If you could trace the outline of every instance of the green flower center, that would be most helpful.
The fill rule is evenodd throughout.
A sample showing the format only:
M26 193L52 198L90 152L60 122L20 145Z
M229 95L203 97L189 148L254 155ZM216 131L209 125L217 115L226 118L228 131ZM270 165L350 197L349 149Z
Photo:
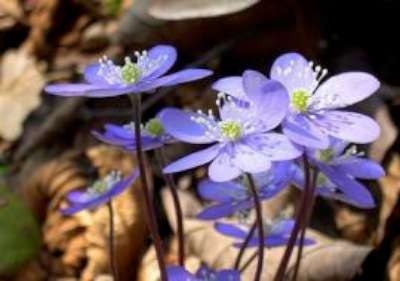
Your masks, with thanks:
M308 101L310 97L310 95L307 91L303 90L297 90L293 92L291 99L291 103L293 107L296 111L303 112L307 110L308 105Z
M332 160L334 156L334 150L332 149L325 149L323 150L319 150L317 153L317 158L322 162L328 162Z
M162 124L157 118L153 118L148 121L145 126L145 130L148 131L146 132L152 136L158 137L164 134L164 129Z
M108 190L108 183L106 181L102 180L96 180L89 188L89 192L93 194L101 194Z
M235 121L221 121L219 124L220 131L223 137L224 137L230 140L237 140L241 135L241 127L239 123Z
M129 57L125 57L125 62L121 69L122 80L126 83L128 84L133 83L138 79L140 75L140 71L136 64L133 63Z

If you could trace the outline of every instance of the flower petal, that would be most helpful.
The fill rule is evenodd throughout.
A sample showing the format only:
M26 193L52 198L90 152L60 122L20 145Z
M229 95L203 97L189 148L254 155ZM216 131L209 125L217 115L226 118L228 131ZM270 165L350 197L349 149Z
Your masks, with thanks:
M355 205L359 205L365 208L368 206L373 207L375 204L374 199L368 189L358 182L352 179L346 175L330 166L319 163L316 163L320 171L328 177L330 181L336 185L349 199L353 200Z
M250 200L245 200L237 202L234 201L221 203L212 205L203 209L197 216L198 219L209 220L213 220L218 219L224 217L230 216L234 214L239 211L244 210L250 209L254 205L252 201Z
M97 74L100 68L100 64L98 63L93 63L95 64L90 64L87 66L86 67L84 71L84 78L88 83L98 85L104 85L106 86L110 84L105 80L103 76Z
M150 91L159 87L162 87L175 86L175 85L189 82L205 78L206 77L212 75L213 72L209 70L205 69L185 69L159 78L149 85L150 86L143 91Z
M245 187L238 183L234 182L216 182L209 180L203 180L198 187L198 193L203 199L212 200L220 202L225 202L230 201L233 199L241 199L246 198L247 192Z
M254 106L254 109L259 119L261 119L263 123L265 131L270 130L278 126L282 121L287 114L289 107L289 98L288 94L286 90L281 83L272 80L268 80L270 81L265 82L257 95L253 95L252 101Z
M380 86L379 81L373 76L364 72L347 72L331 77L318 88L310 100L310 109L315 110L341 108L354 104L372 95Z
M233 164L244 172L251 173L258 173L266 171L271 168L271 164L270 159L258 150L254 149L250 146L246 144L242 143L235 143L234 146L234 152L232 160Z
M44 90L49 94L51 94L61 96L86 96L88 91L95 91L104 89L101 86L88 84L70 84L64 83L66 84L60 83L62 84L54 84L46 86Z
M245 238L248 232L248 230L244 230L241 228L237 226L232 224L216 222L214 226L217 231L224 235L236 238L240 238L241 239Z
M234 165L232 161L231 155L224 151L218 155L210 165L208 170L208 174L211 180L218 182L223 182L232 180L238 177L242 172L239 168Z
M178 266L170 266L166 268L167 272L168 280L173 281L200 281L196 277L182 267Z
M328 136L324 133L305 116L300 114L292 114L287 116L287 117L282 124L284 134L292 141L296 143L304 146L313 148L324 149L328 148L329 144L329 140Z
M146 71L144 79L148 80L157 78L164 74L174 65L177 58L177 53L176 49L172 46L168 45L157 45L149 50L147 53L147 58L152 61L153 65L149 70L148 64L146 68L145 66ZM139 66L140 68L140 61Z
M348 174L354 177L364 179L378 179L384 176L385 172L381 165L371 160L357 157L350 157L342 160L336 164L334 166L345 174Z
M309 91L316 82L315 76L310 66L308 61L301 55L297 53L286 53L277 58L271 67L270 78L274 80L278 81L284 85L288 91L290 96L295 90L301 89Z
M195 152L177 160L174 162L168 165L163 169L163 173L167 174L174 173L186 170L203 165L213 160L220 152L221 148L221 144L216 144L205 149Z
M215 140L210 138L206 134L207 131L205 127L193 121L193 118L199 116L195 113L189 112L173 108L165 108L159 115L159 119L163 126L166 132L175 138L181 141L190 143L199 144L204 144L214 142Z
M243 84L243 78L240 76L230 76L232 77L227 77L219 79L211 86L215 90L229 95L240 100L247 101L248 101L248 97L244 91Z
M248 145L255 151L260 153L269 161L276 161L289 160L297 158L302 154L302 151L295 147L285 135L276 133L264 133L260 134L255 134L247 136L244 141Z
M218 272L217 272L216 276L216 280L219 281L240 281L240 275L239 271L230 269L231 270L222 270Z
M251 70L246 70L243 74L243 86L245 93L249 100L254 101L257 105L257 101L263 93L262 90L263 86L268 80L266 76L265 76L261 73L257 71Z
M358 113L341 111L335 111L331 110L333 111L328 111L323 114L318 116L314 121L324 132L336 138L350 142L362 144L368 143L372 142L378 138L380 134L380 128L376 121L369 117Z

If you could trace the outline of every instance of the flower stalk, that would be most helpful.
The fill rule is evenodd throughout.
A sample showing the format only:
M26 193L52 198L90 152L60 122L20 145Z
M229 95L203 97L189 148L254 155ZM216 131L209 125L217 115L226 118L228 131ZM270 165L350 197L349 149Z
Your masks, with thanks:
M119 281L118 273L114 251L115 247L115 238L114 233L115 235L114 226L115 228L114 221L114 212L112 203L112 199L106 204L108 209L109 217L109 237L108 235L109 243L109 257L110 269L112 274L115 281Z
M249 242L255 231L257 225L257 221L255 221L252 225L252 226L245 239L245 240L242 245L237 256L236 261L235 259L234 269L239 269L240 263L247 246Z
M166 268L164 260L164 255L161 238L159 234L158 225L156 216L154 206L148 185L146 176L146 172L144 156L142 149L141 134L141 98L139 93L134 95L128 95L132 104L134 113L134 132L136 144L136 153L140 174L142 192L144 196L145 206L147 214L147 222L154 244L161 277L161 281L167 281L167 277Z
M282 281L284 278L286 270L300 231L304 218L306 214L307 201L309 197L308 193L312 192L310 183L311 179L310 171L311 172L310 164L306 155L307 154L303 154L303 158L305 178L305 185L304 190L302 193L301 199L298 206L296 220L284 253L273 281Z
M172 175L168 174L163 174L164 179L171 193L173 201L176 218L177 228L178 241L179 253L179 265L184 267L185 254L184 233L183 218L183 214L181 205L179 200L179 196L177 190L178 190ZM157 149L158 158L160 170L167 164L167 158L164 150L162 146L161 148Z
M263 267L264 253L264 229L262 213L261 204L257 190L252 176L248 173L246 173L247 178L248 178L250 190L252 194L254 200L256 215L256 220L258 235L258 259L256 271L254 280L256 281L260 281Z

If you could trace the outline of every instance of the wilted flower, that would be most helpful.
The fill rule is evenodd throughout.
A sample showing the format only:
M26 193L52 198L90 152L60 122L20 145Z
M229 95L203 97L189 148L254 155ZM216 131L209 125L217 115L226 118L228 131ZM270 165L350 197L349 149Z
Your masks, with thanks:
M103 133L95 131L94 130L93 134L97 139L105 143L119 147L128 150L136 150L136 140L134 130L134 123L130 123L120 126L122 125L108 124L104 125L105 130ZM141 132L142 151L152 150L160 147L166 144L171 143L175 141L170 135L166 133L157 115L155 118L151 119L142 127Z
M311 164L318 169L318 174L316 184L316 193L321 196L339 200L361 208L373 208L375 205L373 197L364 185L357 181L357 179L378 179L386 174L383 169L378 163L362 157L363 153L357 153L356 146L351 146L346 150L348 143L335 139L331 138L329 148L322 150L309 150L307 153L309 157ZM300 167L296 167L295 175L293 179L296 186L303 189L304 183L304 173Z
M63 96L109 97L132 93L138 93L149 92L160 87L171 86L204 78L212 74L211 71L203 69L187 69L163 76L174 64L177 57L177 53L174 47L166 45L159 45L152 48L148 51L139 52L135 52L136 62L133 62L130 57L125 57L125 61L123 65L116 65L111 60L106 57L101 58L98 63L87 66L84 71L84 77L87 83L69 84L60 84L50 85L45 88L45 91L51 94Z
M325 149L329 144L329 135L347 141L357 143L368 143L375 140L379 136L380 130L378 124L370 118L358 113L334 110L356 103L370 96L378 89L380 84L374 76L363 72L348 72L333 76L320 85L321 80L326 76L327 71L319 66L314 66L298 53L289 53L281 56L275 61L271 69L270 78L281 83L285 88L290 97L290 104L288 113L282 124L283 132L293 141L304 146ZM214 89L228 94L240 100L253 101L246 90L246 83L236 76L220 79L213 85ZM263 74L252 71L253 80L261 84L268 80Z
M171 108L163 110L160 115L160 119L166 131L175 138L184 142L201 144L216 143L210 147L182 158L164 168L164 173L174 173L212 162L208 170L210 178L215 181L226 181L236 178L244 172L257 173L269 170L272 161L277 161L297 158L301 153L289 140L285 135L267 132L277 126L286 114L289 101L287 94L279 82L269 81L262 84L253 83L253 77L249 76L244 81L249 87L253 102L243 106L228 98L219 95L217 102L221 119L215 118L210 111L207 115L201 112L191 113Z
M96 181L84 191L73 191L68 194L67 198L71 205L70 207L61 210L63 214L67 215L71 215L84 209L91 209L108 202L114 197L120 194L134 182L139 175L139 170L134 170L126 177L121 180L121 173L114 171L110 173L103 179Z
M207 207L200 212L197 217L200 219L215 219L247 211L254 206L253 197L244 179L240 181L216 182L209 180L205 180L200 183L198 187L198 191L201 197L208 200L217 201L212 205ZM271 198L280 192L283 188L287 186L292 179L293 173L294 171L291 166L291 162L287 161L273 163L272 167L269 171L253 175L257 187L260 200L266 200Z
M294 226L294 220L290 219L279 219L272 222L264 223L264 231L265 235L264 240L264 246L268 248L286 245L289 239L289 237ZM241 224L240 225L225 223L215 223L215 229L222 234L231 237L238 239L234 244L235 247L242 247L243 242L248 235L251 228L248 226ZM247 247L257 247L259 243L258 236L258 231L254 231L252 236L248 242ZM314 243L314 241L310 239L306 238L304 241L304 245L309 245Z
M204 265L197 270L196 274L192 274L182 267L178 266L172 266L167 268L168 280L175 281L240 281L240 275L239 271L230 269L217 271L210 269L208 266Z

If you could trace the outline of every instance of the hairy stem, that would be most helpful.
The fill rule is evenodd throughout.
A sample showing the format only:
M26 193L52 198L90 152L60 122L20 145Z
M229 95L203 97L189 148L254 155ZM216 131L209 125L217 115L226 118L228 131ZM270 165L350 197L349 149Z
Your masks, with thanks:
M178 188L176 185L172 175L170 174L163 174L164 179L171 193L173 201L176 219L177 227L178 242L179 252L179 265L184 266L185 253L184 234L183 217L182 208L179 200L178 191L177 193ZM163 147L158 149L159 161L160 170L162 171L163 167L167 164L167 158Z
M141 133L141 98L139 94L132 94L128 96L132 102L134 114L134 131L136 146L136 153L140 174L142 192L144 196L145 206L146 211L147 215L147 222L154 244L161 277L161 281L167 281L167 276L161 237L159 234L158 225L153 202L149 187L147 182L145 164L144 155L142 150Z
M242 245L236 258L234 266L234 269L239 269L240 263L246 248L249 242L255 231L257 225L257 221L255 221L252 225L252 226L245 239L245 240Z
M107 203L107 207L109 214L109 236L108 234L109 244L109 257L110 269L114 280L117 281L119 280L118 275L118 270L117 270L115 257L114 250L114 240L115 242L114 233L115 233L114 228L114 213L113 209L112 200L111 200Z
M256 215L256 219L258 234L258 243L259 241L258 250L258 260L255 277L254 280L256 281L260 281L263 267L264 253L264 229L262 213L261 204L259 197L258 192L251 174L247 173L246 173L249 183L250 190L252 194L255 206Z
M282 258L275 276L273 281L281 281L284 279L285 273L297 239L303 219L305 215L306 207L310 185L310 165L307 157L304 153L303 157L305 178L305 186L298 206L297 213L294 226L288 241L284 254Z

